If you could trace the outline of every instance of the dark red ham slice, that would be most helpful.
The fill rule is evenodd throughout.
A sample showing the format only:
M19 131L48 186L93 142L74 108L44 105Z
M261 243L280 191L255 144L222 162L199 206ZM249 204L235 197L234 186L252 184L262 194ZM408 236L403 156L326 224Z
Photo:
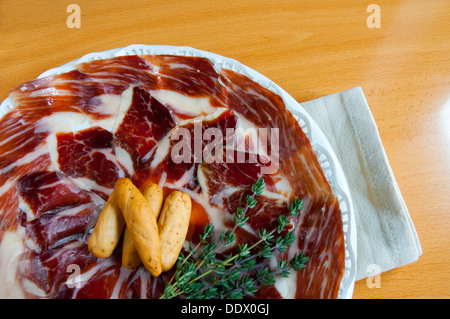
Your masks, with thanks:
M127 112L115 133L115 145L122 148L128 153L132 160L134 169L140 169L144 164L145 157L168 132L175 126L175 122L170 111L163 105L149 94L147 90L142 87L135 87L133 90L133 96L130 107Z
M143 171L138 171L135 176L135 182L142 187L150 181L157 183L171 184L199 192L199 185L197 179L197 167L215 149L214 144L218 142L221 146L226 144L226 130L236 128L237 120L237 116L229 109L212 114L207 117L200 117L185 121L181 123L172 131L166 136L166 141L156 148L148 162L152 164ZM212 136L210 140L203 139L204 133L210 128L217 128L220 133L220 137Z
M86 227L91 223L95 217L94 213L97 207L95 200L89 192L81 190L64 177L57 172L43 172L28 174L21 178L18 183L18 191L22 204L20 205L22 210L21 224L25 229L26 235L33 243L33 247L39 247L40 250L55 246L59 240L63 240L79 234L86 234Z
M19 109L25 110L23 116L27 118L27 122L35 121L41 119L44 115L49 115L55 112L73 112L89 114L93 118L101 118L105 116L95 108L99 105L98 97L106 92L102 83L87 74L76 70L56 76L43 78L35 80L22 84L12 91L11 97Z
M113 188L115 182L119 177L120 173L120 169L115 159L112 147L113 137L112 133L104 129L97 127L91 128L76 132L61 133L57 134L57 141L58 161L61 171L68 176L87 178L99 185L109 188Z
M95 60L90 62L79 64L75 67L78 71L93 79L102 89L104 93L111 94L120 94L132 85L140 85L149 90L157 88L158 84L157 68L142 57L136 56L122 56L120 57L116 57L105 60Z
M256 206L247 212L249 219L247 223L254 231L256 235L256 230L265 228L271 230L277 226L277 220L280 214L288 214L288 200L282 189L278 189L276 183L282 179L282 176L274 174L269 175L261 173L261 167L271 165L268 163L262 163L257 161L253 163L249 161L250 154L247 152L232 150L232 156L230 150L224 150L223 154L224 158L223 162L202 163L200 167L200 175L204 180L203 191L213 204L219 206L224 214L229 216L224 218L229 221L228 227L233 227L232 218L238 207L242 207L246 196L251 194L251 187L260 176L265 182L265 186L263 194L258 197ZM244 162L239 158L245 158L248 159ZM225 161L232 157L233 161Z
M156 56L145 56L144 58L157 68L158 80L158 88L162 90L168 90L185 94L189 96L213 96L217 90L218 80L217 73L210 61L203 58L163 55Z
M248 212L250 219L246 228L237 232L238 241L254 241L256 229L274 227L278 216L287 212L288 203L296 197L304 199L303 213L294 221L294 230L298 239L289 252L303 251L310 259L306 268L295 275L287 290L284 282L259 290L256 298L336 298L344 270L344 247L342 222L338 203L328 184L307 138L279 96L240 74L223 68L219 73L206 58L154 55L117 57L78 64L73 71L28 82L12 90L10 98L17 107L0 120L0 297L35 298L158 298L169 274L154 278L142 267L130 270L120 266L121 247L117 248L111 257L104 259L93 257L86 248L88 235L117 178L127 175L140 187L150 182L159 183L166 193L177 188L190 194L194 205L187 239L194 241L198 233L207 222L213 222L219 230L232 226L232 215L259 176L265 177L266 187L255 208ZM249 127L256 129L279 129L278 149L269 143L261 150L255 137L247 131ZM219 149L228 150L233 157L244 153L245 162L209 161ZM176 132L187 133L185 144L189 151L185 161L179 161L172 151L180 151ZM220 134L218 148L211 147L212 136L202 135L210 128L216 128ZM244 134L227 135L227 129L244 129ZM74 272L78 274L78 285L72 286L70 279ZM196 127L201 129L201 141L195 139ZM261 170L275 163L275 170L270 172ZM243 138L244 144L237 143L238 137ZM249 160L256 154L257 162Z

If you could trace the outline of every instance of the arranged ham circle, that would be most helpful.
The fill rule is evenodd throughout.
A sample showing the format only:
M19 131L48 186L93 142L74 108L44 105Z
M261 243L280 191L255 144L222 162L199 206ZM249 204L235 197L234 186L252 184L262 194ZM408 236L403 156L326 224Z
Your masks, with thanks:
M103 259L91 255L87 247L88 236L117 179L127 176L141 189L151 182L161 185L166 195L173 190L180 190L191 195L193 205L187 241L196 242L204 224L212 223L217 231L233 228L233 216L258 178L263 176L266 186L255 207L248 211L248 224L236 232L237 243L254 242L259 228L276 228L278 215L288 213L289 204L296 197L303 199L302 213L292 221L297 240L284 255L291 256L300 251L309 257L307 267L287 278L279 278L273 286L261 288L255 296L259 298L336 298L344 271L345 250L342 220L338 201L326 179L308 139L279 96L243 75L228 69L217 71L207 58L169 55L137 55L116 57L77 64L72 71L27 82L15 88L9 96L16 107L0 119L0 297L20 298L159 298L169 276L163 274L155 279L141 266L131 270L121 266L121 251L117 248L111 257Z

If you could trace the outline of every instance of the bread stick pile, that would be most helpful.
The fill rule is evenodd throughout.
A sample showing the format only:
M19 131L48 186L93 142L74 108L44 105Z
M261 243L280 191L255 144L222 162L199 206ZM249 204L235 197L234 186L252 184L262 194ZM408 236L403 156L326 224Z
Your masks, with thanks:
M121 178L116 181L114 189L100 214L96 224L88 240L88 248L93 255L102 258L106 258L110 256L119 243L123 233L122 250L122 265L130 269L138 266L142 263L151 274L156 277L173 267L182 248L187 234L191 211L191 200L188 194L178 191L173 191L163 201L163 190L156 184L151 183L141 192L128 178Z

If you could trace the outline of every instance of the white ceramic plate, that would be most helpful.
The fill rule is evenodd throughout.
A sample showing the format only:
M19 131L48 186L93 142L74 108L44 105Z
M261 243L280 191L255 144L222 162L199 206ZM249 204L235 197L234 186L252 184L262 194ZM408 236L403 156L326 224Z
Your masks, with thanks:
M354 287L356 271L356 228L349 188L344 174L335 154L326 138L318 126L298 102L279 86L261 74L235 60L208 52L187 47L159 45L145 45L135 44L123 48L119 48L101 52L91 53L57 68L51 69L41 74L39 78L63 73L73 70L75 64L95 60L127 55L160 54L167 54L187 56L198 56L208 58L214 65L217 71L223 68L230 69L247 76L264 87L276 93L282 97L287 108L298 121L301 127L307 136L315 152L320 164L331 187L339 201L344 229L345 251L345 272L339 288L338 299L348 299L352 297ZM14 107L8 97L0 106L0 118Z

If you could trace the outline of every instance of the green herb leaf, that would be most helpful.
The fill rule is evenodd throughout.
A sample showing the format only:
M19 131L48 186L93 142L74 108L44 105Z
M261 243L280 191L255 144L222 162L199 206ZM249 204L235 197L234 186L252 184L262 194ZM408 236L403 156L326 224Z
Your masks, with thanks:
M291 259L290 263L293 269L297 271L302 269L306 267L306 263L308 262L309 258L310 257L305 256L303 252L299 253L301 254L295 254L293 258Z
M213 233L214 227L212 224L207 224L204 228L203 233L199 235L200 241L200 242L204 244L207 243L207 238L211 237Z

